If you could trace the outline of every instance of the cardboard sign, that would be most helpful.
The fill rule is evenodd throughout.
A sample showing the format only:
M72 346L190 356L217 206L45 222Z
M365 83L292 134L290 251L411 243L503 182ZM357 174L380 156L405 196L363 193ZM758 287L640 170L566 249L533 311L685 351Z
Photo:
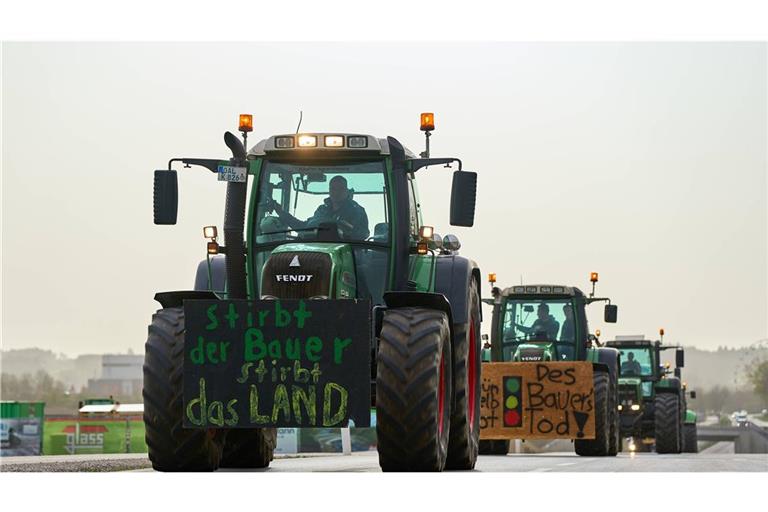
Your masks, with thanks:
M480 429L480 439L595 439L593 370L590 362L560 362L532 362L482 363Z
M369 301L347 300L186 300L184 304L186 325L183 386L184 428L319 427L345 427L351 419L356 426L368 426L370 422L371 305Z

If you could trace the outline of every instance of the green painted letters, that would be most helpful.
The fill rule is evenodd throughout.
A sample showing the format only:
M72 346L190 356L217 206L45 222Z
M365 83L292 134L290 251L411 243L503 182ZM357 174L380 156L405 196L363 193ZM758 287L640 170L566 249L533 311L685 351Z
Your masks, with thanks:
M347 415L348 393L344 387L332 382L327 382L324 389L323 410L323 426L327 427L337 425ZM339 407L335 414L331 417L331 406L332 394L335 389L339 394L340 402Z

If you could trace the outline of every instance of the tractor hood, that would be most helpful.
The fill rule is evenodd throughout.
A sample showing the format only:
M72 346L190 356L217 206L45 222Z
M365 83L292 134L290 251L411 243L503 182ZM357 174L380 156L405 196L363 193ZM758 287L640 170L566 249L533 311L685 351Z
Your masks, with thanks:
M353 298L357 296L355 274L351 248L348 244L338 243L289 243L277 247L268 258L263 268L261 280L262 297L292 299L306 298L313 299L344 298Z
M550 361L554 360L554 344L550 342L544 342L540 343L524 343L519 345L513 357L512 361L527 362Z

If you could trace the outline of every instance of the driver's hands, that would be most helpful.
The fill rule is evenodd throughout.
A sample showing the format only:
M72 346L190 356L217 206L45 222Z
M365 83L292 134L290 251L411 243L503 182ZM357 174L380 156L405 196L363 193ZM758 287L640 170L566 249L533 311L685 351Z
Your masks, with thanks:
M349 232L353 230L354 226L350 223L346 221L342 220L337 220L337 224L340 230L344 232Z
M283 211L278 202L271 198L266 201L265 206L267 212L274 212L278 213Z

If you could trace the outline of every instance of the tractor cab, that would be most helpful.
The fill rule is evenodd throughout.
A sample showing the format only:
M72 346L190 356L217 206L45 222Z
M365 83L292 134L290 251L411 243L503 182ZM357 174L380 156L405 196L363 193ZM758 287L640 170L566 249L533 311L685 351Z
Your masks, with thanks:
M620 362L619 395L620 399L619 410L629 414L637 414L642 410L643 402L653 401L654 393L654 382L659 379L659 364L657 347L655 343L647 339L642 335L618 335L615 340L607 341L607 346L617 349L620 355Z
M617 306L611 305L609 299L594 297L594 293L587 296L578 288L561 285L541 284L537 285L521 285L500 289L494 286L492 294L494 298L484 301L494 306L490 361L518 361L522 362L541 361L584 361L587 357L587 351L597 339L589 332L585 306L596 301L608 301L605 311L605 322L616 322ZM597 281L597 273L592 273L593 283ZM496 275L492 274L491 285L495 282Z
M276 135L260 142L249 152L248 157L260 171L251 200L249 218L253 271L260 296L288 298L312 297L371 298L374 303L382 303L389 276L393 235L397 230L391 191L394 185L387 169L388 143L370 136L351 134ZM408 225L400 227L408 230L407 243L415 246L418 240L419 212L415 211ZM408 192L415 191L410 177L404 176ZM407 157L415 158L411 152L404 149Z
M578 351L577 344L578 335L587 332L583 304L579 304L575 297L584 295L577 289L561 286L538 285L508 288L502 292L500 333L502 361L531 361L576 360ZM557 294L551 291L557 289Z

